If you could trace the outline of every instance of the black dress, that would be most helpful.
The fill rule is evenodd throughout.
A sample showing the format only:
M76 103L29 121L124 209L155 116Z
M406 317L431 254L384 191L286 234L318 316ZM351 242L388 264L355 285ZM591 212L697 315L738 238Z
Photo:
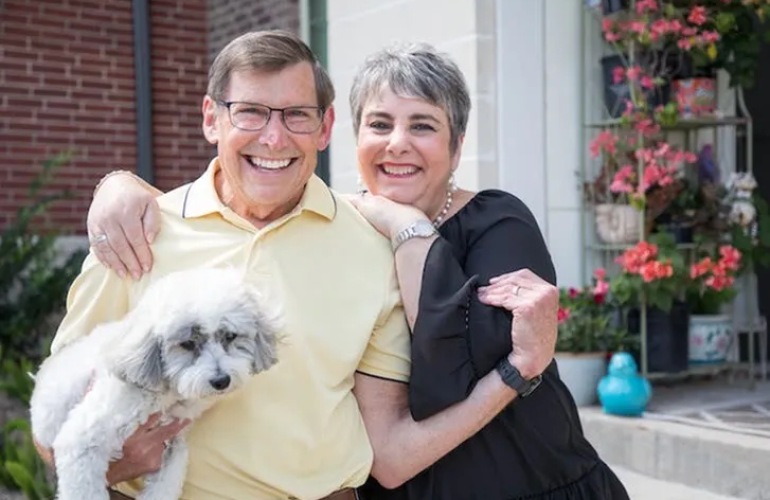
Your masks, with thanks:
M476 286L488 283L489 278L526 267L555 285L555 270L534 216L519 198L498 190L481 191L440 228L441 237L433 244L426 259L417 319L412 339L412 369L409 390L410 409L415 420L424 419L466 398L478 380L493 370L499 360L511 351L510 312L480 304L476 295ZM628 500L623 486L584 437L574 401L559 377L556 364L552 363L543 375L543 382L528 398L516 400L479 432L397 490L385 490L372 479L362 490L363 498L370 500L502 500L525 499L572 500Z

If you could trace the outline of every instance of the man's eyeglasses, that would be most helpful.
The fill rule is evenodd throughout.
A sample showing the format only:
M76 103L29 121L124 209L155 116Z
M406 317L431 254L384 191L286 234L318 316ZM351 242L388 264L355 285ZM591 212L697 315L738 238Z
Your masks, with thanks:
M288 131L299 134L309 134L318 130L321 126L324 111L323 107L297 106L282 108L273 108L261 104L235 101L216 101L221 105L227 108L232 125L237 128L248 131L257 131L263 128L268 124L273 112L280 112L282 122Z

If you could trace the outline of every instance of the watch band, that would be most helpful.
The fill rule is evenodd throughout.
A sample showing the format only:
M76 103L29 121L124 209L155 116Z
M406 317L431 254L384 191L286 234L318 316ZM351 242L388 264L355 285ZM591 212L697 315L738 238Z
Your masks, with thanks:
M538 375L530 380L524 379L517 368L511 364L506 356L502 358L496 367L496 370L505 384L517 391L519 398L524 398L530 395L540 384L542 380L542 375Z
M426 220L418 220L408 226L397 233L392 240L392 248L394 252L397 248L410 239L417 237L427 238L438 233L437 229L433 225L433 224Z

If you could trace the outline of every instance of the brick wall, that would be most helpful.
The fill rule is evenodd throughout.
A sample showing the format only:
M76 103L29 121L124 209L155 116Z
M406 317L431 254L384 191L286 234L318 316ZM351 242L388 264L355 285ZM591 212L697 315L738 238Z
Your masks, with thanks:
M202 132L200 107L207 83L208 61L206 51L206 9L205 0L150 0L153 111L155 185L165 191L193 179L201 173L215 154L214 148L206 142Z
M208 28L209 32L208 53L211 60L230 40L247 31L263 29L284 29L295 32L299 32L299 9L298 0L208 0Z
M83 233L86 211L94 184L107 172L117 169L135 169L136 156L133 39L131 0L0 0L0 156L0 229L12 220L18 208L28 204L27 187L43 160L67 149L74 152L73 160L59 172L53 188L67 188L74 194L73 199L55 204L50 220L66 233ZM205 90L210 54L215 54L228 40L247 30L271 28L299 29L298 0L153 0L149 2L153 107L153 150L156 185L164 191L198 176L215 152L202 137L200 122L200 103Z
M64 150L74 151L73 160L58 173L56 187L68 188L75 196L72 200L57 203L51 214L52 221L65 232L82 232L88 203L93 186L104 173L118 168L131 169L135 168L135 93L131 2L127 0L3 0L0 4L0 149L3 160L0 165L0 227L7 225L20 207L28 203L27 186L44 159ZM201 140L199 106L206 79L206 39L205 0L152 0L151 13L155 168L159 187L166 188L191 178L201 171L211 152Z

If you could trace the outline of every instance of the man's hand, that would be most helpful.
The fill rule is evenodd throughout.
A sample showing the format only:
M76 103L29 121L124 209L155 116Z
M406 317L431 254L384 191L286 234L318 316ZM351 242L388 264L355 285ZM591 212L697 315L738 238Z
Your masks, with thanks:
M159 425L161 414L156 412L143 424L124 442L121 458L111 463L107 473L107 481L109 485L113 485L125 481L137 478L149 473L156 472L161 466L166 443L174 437L189 424L190 420L175 420L169 423Z
M558 288L543 280L528 269L523 269L491 279L489 286L478 288L479 298L482 303L492 306L504 308L512 312L512 352L509 356L509 360L519 371L525 379L530 379L542 373L552 361L557 337L557 315L559 296Z
M87 225L90 244L95 256L107 267L115 271L123 278L129 273L135 279L139 279L143 273L149 271L152 265L152 254L149 247L160 229L160 210L154 194L140 184L137 180L126 173L112 176L105 180L96 193L88 212Z

